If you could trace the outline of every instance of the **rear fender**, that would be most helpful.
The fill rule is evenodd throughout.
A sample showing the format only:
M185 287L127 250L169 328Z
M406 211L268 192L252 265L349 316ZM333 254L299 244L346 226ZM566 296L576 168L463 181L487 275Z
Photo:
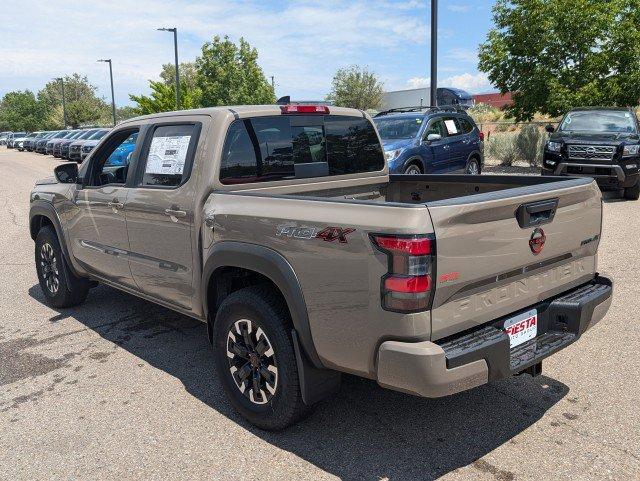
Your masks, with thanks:
M313 343L305 301L301 287L293 269L286 259L274 250L259 245L230 241L225 241L217 244L211 249L203 270L203 277L201 285L204 313L210 318L207 291L211 277L218 268L227 267L236 267L258 272L272 281L279 289L284 297L290 312L293 325L297 334L302 349L315 368L323 368Z

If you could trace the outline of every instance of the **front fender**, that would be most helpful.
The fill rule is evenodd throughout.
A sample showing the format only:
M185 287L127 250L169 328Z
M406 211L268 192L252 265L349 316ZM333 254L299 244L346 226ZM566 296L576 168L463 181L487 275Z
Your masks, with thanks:
M204 265L201 287L204 312L209 317L207 291L211 277L218 268L227 267L235 267L242 268L260 273L272 281L281 291L289 309L294 327L305 353L316 368L323 367L313 343L305 300L299 281L291 265L282 255L272 249L254 244L231 241L223 241L213 246Z

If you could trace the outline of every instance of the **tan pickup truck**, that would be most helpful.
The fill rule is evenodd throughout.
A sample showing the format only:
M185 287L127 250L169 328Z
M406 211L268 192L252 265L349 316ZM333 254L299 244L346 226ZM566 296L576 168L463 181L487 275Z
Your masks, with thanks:
M504 176L388 175L380 140L369 116L357 110L311 105L222 107L160 114L127 120L104 137L80 168L74 162L55 167L55 177L38 183L31 194L30 228L35 244L35 261L41 288L52 307L69 307L83 302L96 281L120 289L205 322L214 348L218 376L233 406L252 423L267 430L281 429L301 419L313 405L337 389L341 371L376 380L381 386L425 397L445 396L519 373L539 374L542 359L571 344L605 315L611 302L612 282L597 272L597 251L601 233L602 211L600 190L592 179ZM114 162L110 154L136 133L136 147L126 161Z

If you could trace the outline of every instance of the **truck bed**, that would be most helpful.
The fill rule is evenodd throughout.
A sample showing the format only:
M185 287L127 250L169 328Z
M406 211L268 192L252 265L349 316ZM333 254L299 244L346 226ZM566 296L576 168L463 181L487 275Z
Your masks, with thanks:
M364 344L376 345L382 337L391 335L397 339L438 340L494 321L589 281L595 275L601 222L601 194L593 179L517 176L419 175L380 177L345 182L345 187L323 187L321 182L230 192L215 192L205 207L205 214L211 209L215 222L213 241L227 240L265 245L282 254L291 265L308 297L307 304L312 330L320 329L324 333L314 340L319 356L327 365L350 366L354 373L373 376L375 361L364 351L356 356L342 333L346 322ZM380 279L387 271L387 260L372 244L370 234L436 234L436 268L432 274L435 290L430 312L403 315L370 307L379 305ZM323 242L313 236L327 227L349 230L345 242ZM547 239L543 250L537 254L531 252L530 241L537 228L541 228ZM532 205L536 211L541 205L543 211L524 216L519 215Z

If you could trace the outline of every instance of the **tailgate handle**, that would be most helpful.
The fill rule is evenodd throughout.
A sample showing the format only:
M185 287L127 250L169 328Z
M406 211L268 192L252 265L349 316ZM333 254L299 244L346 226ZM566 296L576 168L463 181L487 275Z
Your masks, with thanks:
M524 228L542 225L552 222L555 215L559 199L556 198L548 200L529 203L520 205L516 211L516 218L520 227Z

